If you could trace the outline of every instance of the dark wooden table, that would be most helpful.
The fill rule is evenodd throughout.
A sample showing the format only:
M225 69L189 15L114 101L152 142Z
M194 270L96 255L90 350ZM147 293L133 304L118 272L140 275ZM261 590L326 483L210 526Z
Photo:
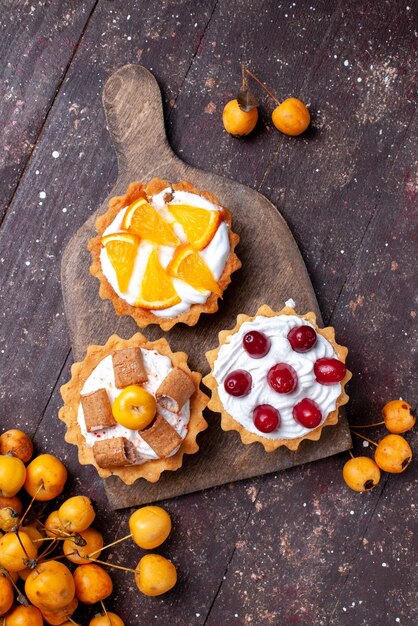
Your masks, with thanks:
M94 469L78 466L75 449L63 443L64 427L57 419L60 385L68 379L71 357L59 280L60 256L69 238L103 200L116 178L117 166L101 109L102 86L111 72L128 62L141 62L155 74L163 92L168 135L174 149L186 162L228 176L261 191L279 208L289 224L304 256L326 323L335 325L339 340L350 347L349 365L354 373L348 415L353 425L378 420L383 403L400 396L416 404L416 226L417 209L416 132L414 72L417 58L413 40L418 14L416 1L257 0L145 1L125 0L0 0L0 201L1 333L0 338L1 428L19 426L33 436L38 451L52 451L62 458L71 472L67 493L86 493L98 501L100 526L109 541L125 535L128 512L111 513ZM230 485L166 502L176 529L161 552L173 559L182 574L177 588L164 598L142 598L128 574L112 571L116 591L106 605L120 614L128 626L151 624L185 626L298 625L315 626L410 625L418 623L416 592L417 462L402 475L385 476L373 493L357 495L344 486L341 471L346 454L284 472ZM297 95L310 105L314 121L307 135L293 140L278 133L269 121L272 103L259 92L264 112L256 133L244 141L234 140L225 133L220 120L224 103L237 93L242 59L282 98ZM115 563L136 564L140 552L126 545L108 554ZM94 611L75 614L83 625ZM417 452L417 429L407 437ZM370 454L358 441L355 452Z

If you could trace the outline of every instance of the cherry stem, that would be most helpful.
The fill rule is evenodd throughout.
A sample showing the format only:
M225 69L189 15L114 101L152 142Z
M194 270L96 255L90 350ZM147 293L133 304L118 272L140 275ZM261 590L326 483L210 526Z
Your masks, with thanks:
M55 535L56 539L61 537L65 539L73 537L74 535L65 531L64 529L56 530L57 529L48 528L46 525L39 521L40 525L48 532L54 535Z
M127 540L128 539L132 538L132 534L130 534L126 536L117 540L98 549L92 552L91 552L89 556L93 556L101 552L105 549L107 549L122 542Z
M350 454L351 458L355 458L351 450L348 450L349 454Z
M93 562L108 566L112 568L119 569L125 571L131 572L137 575L138 571L131 568L126 568L128 567L118 565L108 562L97 559L92 558L88 555L84 556Z
M3 568L0 568L0 572L5 575L17 593L17 599L19 603L25 606L26 606L30 605L26 597L22 594L20 590L17 586L9 572L9 571Z
M71 540L75 535L66 532L62 530L63 531L56 531L52 529L50 529L42 524L43 528L48 532L54 535L53 539L57 541L61 540L63 541L67 540Z
M36 491L29 504L19 523L19 527L21 527L31 508L39 492L44 486L44 484L42 480L41 483Z
M53 542L39 555L38 560L44 559L48 556L54 551L56 547L56 543L54 542Z
M15 531L16 536L24 553L25 553L26 557L27 560L31 560L25 548L19 535L19 530Z
M386 422L382 421L381 422L369 424L361 425L356 425L355 427L356 429L369 428L382 425Z
M51 537L53 538L47 537L43 537L45 538L41 538L33 540L32 539L32 543L37 543L49 541L64 541L68 539L64 538L59 538Z
M245 65L246 64L242 63L242 79L241 90L244 91L247 89L247 78L245 70Z
M244 71L252 77L268 94L279 106L281 103L264 84L261 80L256 77L247 67L243 66L244 67Z
M103 614L105 615L108 622L109 626L112 626L112 624L109 616L105 606L102 599L101 601L100 599L101 608L102 606Z
M72 553L65 554L61 554L50 559L45 560L43 559L42 559L42 563L45 563L58 560L65 558L74 554L79 554L75 552L70 552ZM42 557L40 557L40 561L41 559Z
M76 626L79 626L79 624L73 620L71 616L67 616L67 619L68 621Z
M377 447L378 445L377 443L361 434L356 432L357 431L351 430L352 433L363 439L367 441L373 445Z

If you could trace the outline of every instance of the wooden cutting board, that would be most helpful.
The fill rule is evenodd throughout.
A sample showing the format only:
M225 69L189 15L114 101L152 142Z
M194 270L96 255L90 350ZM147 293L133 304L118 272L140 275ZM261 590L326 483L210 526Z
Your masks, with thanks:
M156 176L174 182L188 179L198 188L207 189L218 197L221 203L233 211L233 229L240 234L241 240L237 252L244 266L232 278L232 283L226 291L218 313L202 316L194 328L179 324L166 334L155 326L148 326L143 333L151 340L165 335L174 351L181 350L188 352L190 367L206 374L208 370L204 352L216 346L218 331L234 327L238 312L254 315L260 305L265 303L277 310L282 308L287 299L294 298L298 312L315 311L320 318L317 301L301 255L286 223L276 208L262 195L246 186L185 164L173 152L166 139L160 90L154 76L140 65L127 65L115 72L107 81L104 90L103 101L107 122L118 158L119 176L110 196L122 194L131 180L147 181ZM157 484L151 484L140 478L134 485L126 486L116 477L107 478L105 485L110 504L117 509L159 500L254 476L266 474L332 455L351 448L351 439L345 415L341 414L338 426L325 428L319 442L304 441L296 453L283 449L267 454L260 444L243 445L237 433L221 431L219 416L206 411L209 428L199 436L200 452L186 458L182 468L175 472L165 472ZM62 259L62 289L74 360L83 360L88 344L103 344L113 332L127 339L138 330L131 317L117 317L110 302L101 300L98 295L98 281L89 274L90 258L86 243L95 234L94 225L96 217L107 210L107 199L69 242Z

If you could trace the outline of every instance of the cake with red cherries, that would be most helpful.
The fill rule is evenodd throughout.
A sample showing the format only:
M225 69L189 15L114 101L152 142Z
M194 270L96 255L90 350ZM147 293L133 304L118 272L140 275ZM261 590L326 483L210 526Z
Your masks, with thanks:
M240 237L232 231L232 214L210 192L197 189L189 182L172 183L156 178L146 184L135 182L130 184L125 194L111 199L108 211L96 220L97 236L88 241L93 260L89 271L100 280L99 296L111 300L118 315L131 315L140 328L156 323L164 330L168 330L179 321L191 326L197 323L201 313L215 313L218 308L218 300L231 281L231 274L242 265L234 251Z
M337 424L339 408L349 401L343 386L352 377L345 364L348 349L336 343L334 329L330 327L319 329L314 312L299 316L294 309L294 301L289 301L281 311L275 312L265 305L260 308L254 317L239 315L234 329L221 331L219 335L220 346L206 354L212 371L203 381L213 391L208 407L221 415L222 430L235 430L239 432L243 443L260 442L268 452L283 446L295 451L304 439L319 440L323 427Z
M94 465L102 477L116 475L129 485L141 476L152 483L158 480L162 471L178 469L182 464L183 455L197 452L199 447L196 441L197 434L207 428L207 423L201 414L209 399L199 388L201 374L190 370L187 364L187 355L183 352L173 353L165 339L149 342L142 334L138 333L126 341L113 334L104 346L89 346L86 357L83 361L72 365L72 379L60 389L65 404L58 415L67 425L66 441L78 446L80 463Z

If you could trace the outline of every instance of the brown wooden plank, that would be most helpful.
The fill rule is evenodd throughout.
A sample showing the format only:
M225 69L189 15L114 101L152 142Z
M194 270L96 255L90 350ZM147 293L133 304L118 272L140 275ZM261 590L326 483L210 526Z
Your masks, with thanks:
M79 40L98 0L90 0L80 3L69 0L54 0L50 2L42 1L33 3L4 1L0 3L0 95L2 102L0 113L0 143L2 147L2 153L0 157L0 223L12 198L16 186L35 145L57 92L63 80Z

